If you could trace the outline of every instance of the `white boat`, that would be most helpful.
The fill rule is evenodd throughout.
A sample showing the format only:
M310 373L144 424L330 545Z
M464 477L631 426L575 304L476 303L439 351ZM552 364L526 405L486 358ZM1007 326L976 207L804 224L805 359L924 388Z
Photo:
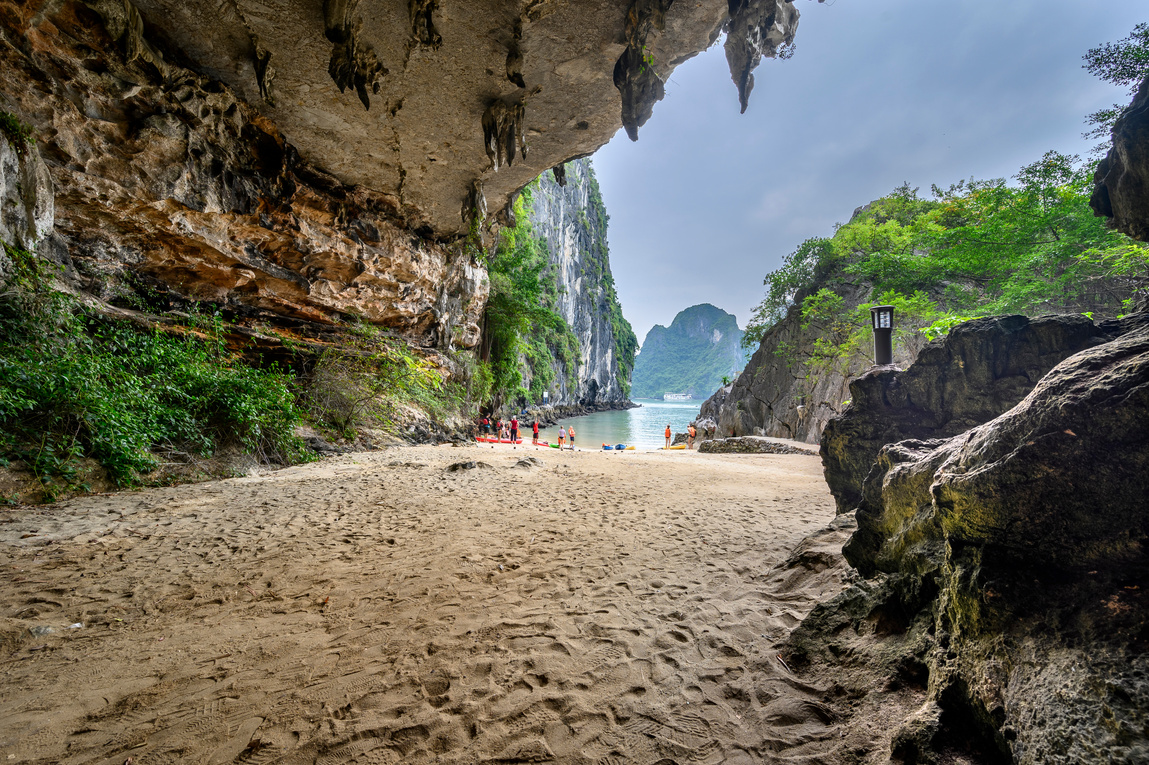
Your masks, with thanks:
M685 401L692 400L693 396L689 393L664 393L664 401Z

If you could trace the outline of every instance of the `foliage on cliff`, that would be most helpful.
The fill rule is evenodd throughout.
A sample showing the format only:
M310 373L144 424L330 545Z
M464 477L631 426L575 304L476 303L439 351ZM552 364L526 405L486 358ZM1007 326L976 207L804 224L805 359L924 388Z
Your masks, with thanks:
M751 347L798 301L804 320L832 323L826 335L824 353L842 356L864 348L869 342L868 305L835 308L824 293L834 293L835 283L865 283L873 286L873 304L892 303L900 309L898 323L905 339L913 342L942 335L952 326L976 315L1011 313L1033 314L1084 311L1113 316L1129 309L1136 295L1149 289L1149 248L1105 227L1088 206L1091 170L1076 158L1049 151L1042 159L1021 169L1012 186L1004 179L963 181L944 190L933 186L933 199L924 199L906 184L862 209L830 238L808 239L787 257L782 267L766 276L767 293L748 326L743 342Z
M595 242L594 262L605 293L606 305L613 336L615 357L617 361L619 372L619 379L624 395L630 396L632 387L632 377L639 345L631 324L624 318L609 264L609 254L606 235L607 225L609 220L596 176L591 172L588 178L590 193L590 212L596 217L597 229L600 233Z
M292 432L300 418L289 377L279 371L255 369L232 357L224 347L219 316L208 314L189 317L187 331L176 335L115 322L83 309L74 299L51 288L51 268L30 253L4 245L11 269L0 296L0 460L22 461L40 482L45 499L78 487L78 461L86 456L98 460L116 485L131 485L158 466L157 451L181 451L207 456L225 441L236 441L244 450L269 460L289 462L307 458L302 443Z
M697 396L708 394L723 384L723 378L731 379L741 372L747 357L741 346L742 331L738 328L736 317L710 304L700 304L681 311L667 328L657 324L650 330L635 363L632 391L638 398L660 398L665 393L691 393Z
M505 405L520 406L542 403L544 391L555 395L557 375L565 375L565 390L576 390L581 359L588 351L580 346L580 339L558 308L561 290L556 262L542 230L537 230L531 219L541 194L551 194L558 190L552 183L549 190L538 179L524 189L513 207L515 226L502 229L496 250L486 259L492 286L487 306L481 355L492 382L487 403L495 409ZM619 385L626 396L638 341L623 315L610 269L606 233L608 218L597 181L588 165L584 178L588 200L585 208L578 204L574 226L580 242L575 262L588 300L596 301L590 311L603 311L609 323L611 348L617 363ZM566 298L581 300L583 292Z
M488 402L495 409L508 402L515 405L541 402L543 392L549 388L554 379L554 361L558 360L569 375L575 373L579 342L564 319L554 308L557 290L554 276L547 269L546 245L535 233L526 213L534 190L533 184L524 189L514 206L516 226L502 229L497 247L487 263L492 284L486 310L483 344L483 374L489 373L491 381ZM524 387L523 367L524 359L531 372L529 387Z

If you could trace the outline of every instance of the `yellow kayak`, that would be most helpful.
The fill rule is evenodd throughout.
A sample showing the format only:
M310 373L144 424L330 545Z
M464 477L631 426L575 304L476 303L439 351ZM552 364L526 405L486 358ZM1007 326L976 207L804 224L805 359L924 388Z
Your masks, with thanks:
M680 445L675 445L668 447L663 447L663 450L684 450L687 446L684 444L678 444Z

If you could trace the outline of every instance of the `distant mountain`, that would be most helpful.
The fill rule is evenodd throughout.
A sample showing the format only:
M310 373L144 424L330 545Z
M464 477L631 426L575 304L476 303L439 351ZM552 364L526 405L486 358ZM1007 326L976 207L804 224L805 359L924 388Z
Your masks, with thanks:
M724 376L733 379L744 367L748 357L741 345L742 332L738 327L736 317L710 304L700 304L681 311L668 328L657 324L650 330L635 361L632 378L631 396L638 398L661 398L664 393L691 393L697 398L705 398L720 387Z

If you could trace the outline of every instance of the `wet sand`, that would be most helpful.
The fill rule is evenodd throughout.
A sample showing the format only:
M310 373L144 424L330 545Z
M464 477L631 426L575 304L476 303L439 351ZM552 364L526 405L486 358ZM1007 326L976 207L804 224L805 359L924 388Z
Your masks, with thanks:
M778 660L776 647L817 601L841 591L841 529L828 528L835 515L818 458L793 455L706 455L690 452L560 452L527 447L415 447L352 455L246 478L85 498L53 506L0 511L0 761L84 763L431 763L519 762L679 764L821 761L838 735L822 702L823 690L800 681ZM449 465L468 460L487 464L451 471ZM525 456L543 464L515 464Z

